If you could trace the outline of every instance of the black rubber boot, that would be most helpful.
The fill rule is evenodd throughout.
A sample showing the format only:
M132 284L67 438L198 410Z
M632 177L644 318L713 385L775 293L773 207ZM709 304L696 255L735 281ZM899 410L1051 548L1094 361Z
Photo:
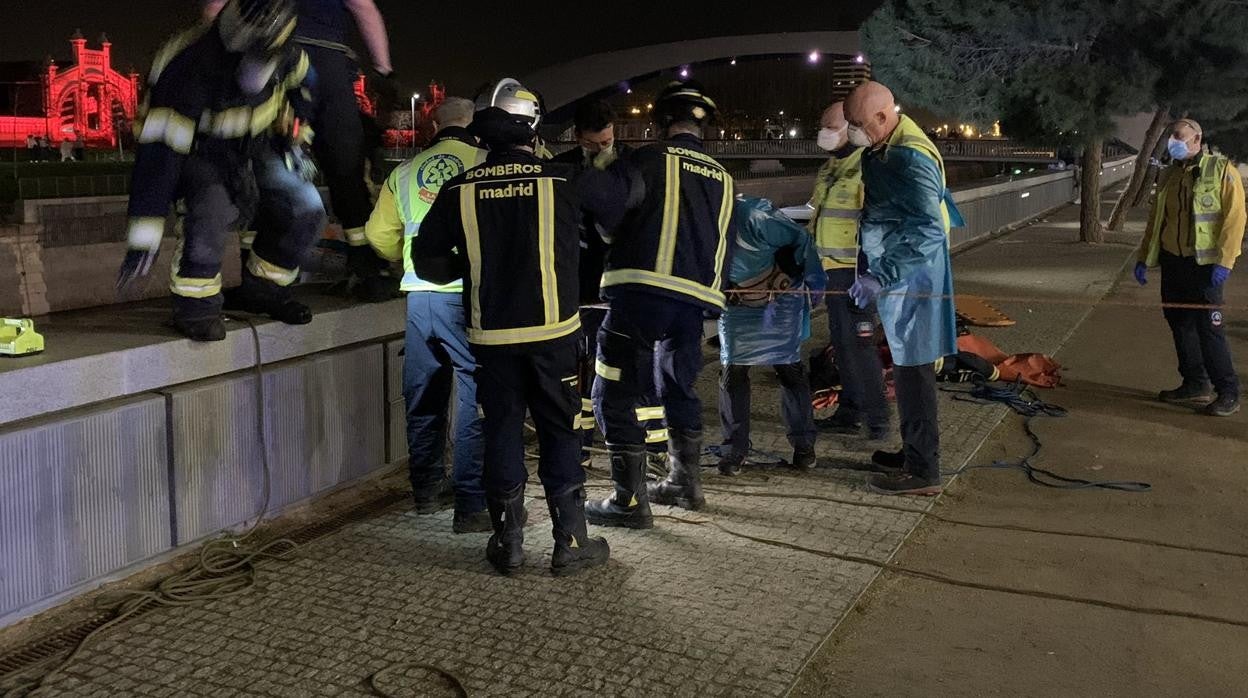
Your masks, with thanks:
M809 471L814 470L817 466L817 454L812 448L808 449L795 450L791 463L792 468L801 471Z
M646 452L642 446L609 446L612 478L616 493L600 502L589 502L584 509L589 522L599 526L648 529L653 527L653 519L645 486Z
M207 298L192 298L174 295L172 299L173 307L173 315L170 324L176 331L194 341L204 342L224 340L227 335L221 313L222 297L218 295Z
M281 286L255 276L248 271L243 271L241 285L226 292L224 307L227 311L240 312L267 316L284 323L294 325L309 324L312 319L311 309L295 300L290 288Z
M573 575L583 569L605 564L609 557L609 545L604 538L592 538L588 536L585 509L585 490L580 484L566 488L560 493L548 493L547 498L552 520L552 534L555 542L551 565L552 573L557 576Z
M669 474L665 480L648 484L648 492L651 501L657 504L671 505L690 510L697 510L703 507L705 503L700 481L701 431L671 429L669 426L669 445L668 452Z
M526 519L524 503L524 484L500 497L487 497L487 505L494 533L490 537L487 543L486 558L502 575L511 574L521 567L524 561L523 540L523 530Z

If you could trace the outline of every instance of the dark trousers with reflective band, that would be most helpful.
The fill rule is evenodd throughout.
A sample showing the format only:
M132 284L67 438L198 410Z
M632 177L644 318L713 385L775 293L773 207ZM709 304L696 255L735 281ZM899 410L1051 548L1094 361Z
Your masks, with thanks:
M840 409L846 410L849 415L866 422L869 427L883 428L889 425L890 412L885 393L882 364L875 341L875 321L873 308L861 309L847 294L836 293L825 296L828 313L830 335L842 386L839 398ZM855 283L855 269L828 269L828 291L845 292Z
M596 424L592 395L595 378L595 366L598 350L597 336L607 313L607 309L588 307L580 310L582 325L585 336L581 375L582 406L581 427L584 447L593 447ZM637 408L655 416L641 421L647 432L647 446L650 451L666 452L667 436L663 411L657 392L658 373L656 365L641 402Z
M575 426L580 409L580 395L577 376L579 347L575 340L533 353L509 352L495 348L473 347L478 361L477 378L477 393L484 415L485 442L484 483L487 496L500 497L527 481L524 446L524 422L527 408L537 430L540 453L538 475L548 493L583 483L585 476L580 459L581 440Z
M931 482L940 483L940 453L936 374L933 363L922 366L894 366L894 375L906 471Z
M213 297L220 289L220 274L227 235L239 225L240 211L254 211L254 226L257 232L253 247L254 263L271 271L274 267L288 273L289 280L268 279L282 285L289 284L314 240L324 227L325 213L322 201L315 187L287 168L282 157L274 151L265 150L250 160L256 190L248 192L242 183L250 184L244 165L221 158L193 155L187 159L182 170L180 189L187 211L174 270L173 292L177 295L192 297Z
M410 478L415 491L433 487L445 476L444 460L450 402L454 388L454 434L452 475L457 509L469 513L484 510L486 506L482 481L483 440L481 419L478 414L475 377L476 363L467 341L462 296L458 293L413 292L408 294L403 373L403 390L406 407Z
M750 429L751 395L750 366L729 365L722 368L720 385L719 404L724 446L729 447L734 455L745 455L751 447ZM781 412L788 431L788 439L795 451L813 451L816 436L807 364L800 363L773 366L781 384Z
M1179 371L1185 382L1194 383L1212 382L1219 395L1240 396L1240 386L1224 330L1225 318L1222 310L1167 308L1163 312L1172 332L1179 363ZM1223 302L1223 289L1213 285L1211 280L1213 265L1198 265L1194 258L1171 255L1163 251L1160 256L1162 301L1166 303L1189 303L1221 306Z
M313 149L329 190L334 215L346 231L357 231L366 224L372 209L369 192L364 178L365 148L361 111L353 89L359 67L344 53L330 48L304 45L304 49L316 74L316 104L311 123L314 132ZM361 232L350 240L352 246L368 244Z
M648 428L637 412L657 372L659 400L664 409L667 427L681 430L702 430L701 403L694 386L702 365L703 312L699 306L651 294L629 291L615 296L599 334L593 400L599 423L603 428L608 444L642 446L647 442Z

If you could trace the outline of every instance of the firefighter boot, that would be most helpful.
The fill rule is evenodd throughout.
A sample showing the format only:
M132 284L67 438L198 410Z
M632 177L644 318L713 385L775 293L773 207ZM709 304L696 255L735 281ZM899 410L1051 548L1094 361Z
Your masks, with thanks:
M599 502L592 502L586 505L585 512L589 522L600 526L648 529L653 527L653 518L645 485L646 453L643 446L618 446L608 445L611 465L611 474L615 489L614 495Z
M499 573L506 575L515 571L521 567L524 561L523 540L523 529L526 519L524 500L524 485L522 484L511 491L499 496L487 496L487 505L493 529L493 533L487 542L486 557Z
M585 490L578 484L547 495L552 521L552 534L555 542L551 565L552 573L557 576L573 575L583 569L605 564L609 557L609 545L604 538L592 538L588 536L585 512Z
M207 298L193 298L175 295L172 297L173 309L171 325L178 332L194 341L204 342L224 340L227 334L221 315L221 296L217 295Z
M649 497L656 504L672 505L691 510L700 509L705 503L700 481L701 431L669 429L669 473L666 479L660 482L648 484Z
M268 316L284 323L294 325L309 324L312 319L312 313L307 306L294 300L291 289L260 278L245 270L242 275L242 283L239 287L225 291L225 310Z

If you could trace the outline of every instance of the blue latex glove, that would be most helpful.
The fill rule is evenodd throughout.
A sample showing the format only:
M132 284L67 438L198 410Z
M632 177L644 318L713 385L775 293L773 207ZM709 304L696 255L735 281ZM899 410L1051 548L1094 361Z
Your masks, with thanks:
M1228 279L1231 273L1231 269L1219 265L1215 265L1211 276L1212 284L1216 287L1223 286Z
M869 274L858 277L849 290L849 295L859 307L864 309L874 303L881 294L883 289L881 283L873 276Z
M1142 262L1137 262L1134 269L1134 277L1138 284L1142 286L1146 285L1148 283L1147 278L1147 265Z

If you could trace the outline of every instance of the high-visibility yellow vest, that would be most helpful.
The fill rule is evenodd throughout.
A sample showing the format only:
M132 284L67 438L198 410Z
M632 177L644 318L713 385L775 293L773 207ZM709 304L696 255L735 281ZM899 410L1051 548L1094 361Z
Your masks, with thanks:
M452 178L484 162L487 154L484 150L454 138L448 138L437 143L400 165L391 173L388 185L395 194L396 201L404 226L403 262L405 271L400 288L404 292L420 291L461 292L463 287L461 279L445 285L433 284L420 279L414 272L411 257L411 244L442 186Z
M1222 189L1229 163L1228 159L1222 156L1205 153L1201 157L1194 186L1192 207L1195 257L1198 265L1208 265L1218 263L1223 256L1218 239L1222 224L1223 214ZM1159 203L1155 208L1150 228L1151 238L1146 264L1151 267L1158 265L1161 248L1162 229L1166 217L1165 202L1169 188L1178 185L1183 173L1183 164L1177 163L1167 170L1157 196Z
M862 149L857 149L845 158L831 158L820 170L811 203L815 210L810 227L815 236L816 247L826 269L855 268L859 247L859 226L864 200L864 191L861 168Z

